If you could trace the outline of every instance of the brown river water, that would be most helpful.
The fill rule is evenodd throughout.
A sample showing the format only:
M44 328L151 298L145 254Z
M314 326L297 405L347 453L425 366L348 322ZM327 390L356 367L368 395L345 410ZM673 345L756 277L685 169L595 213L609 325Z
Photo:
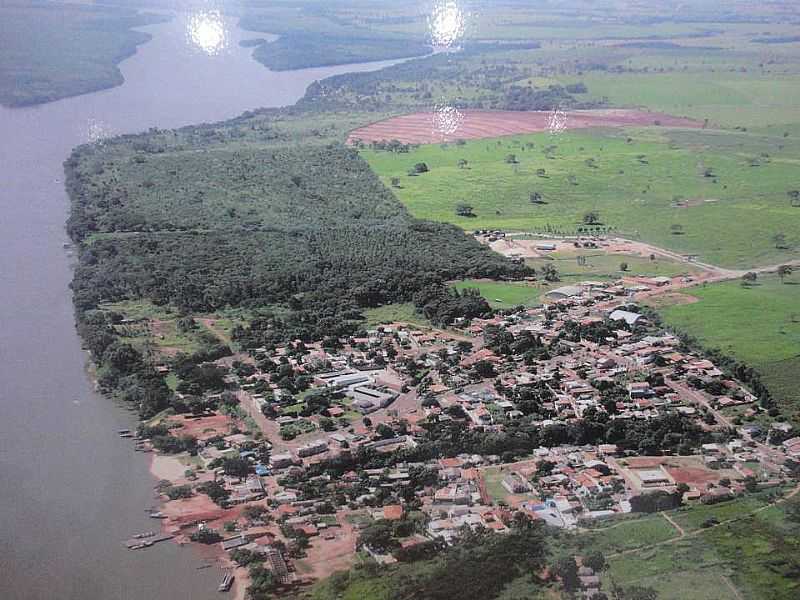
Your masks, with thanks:
M197 569L204 564L196 550L164 542L146 550L128 551L120 543L135 533L155 529L158 522L148 518L144 510L155 503L147 456L133 452L131 441L118 438L117 430L135 426L134 418L121 407L94 393L75 329L69 289L73 256L64 246L68 201L63 188L62 164L73 147L97 137L227 119L249 109L294 104L312 81L343 72L374 70L398 61L273 73L250 58L251 50L237 46L240 39L265 36L241 31L228 19L199 27L191 15L180 15L171 22L146 28L155 37L120 65L126 83L112 89L29 108L0 108L0 537L0 598L7 600L217 599L218 569ZM228 47L220 49L221 35Z

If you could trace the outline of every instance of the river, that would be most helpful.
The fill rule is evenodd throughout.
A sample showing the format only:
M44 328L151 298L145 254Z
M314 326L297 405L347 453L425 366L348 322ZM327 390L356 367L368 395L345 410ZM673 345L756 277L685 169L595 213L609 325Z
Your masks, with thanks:
M193 44L186 33L190 15L180 15L171 22L145 28L155 37L120 65L126 83L112 89L29 108L0 110L0 422L0 598L7 600L78 600L216 598L219 570L196 568L203 564L197 551L166 543L135 552L125 550L120 541L156 525L144 512L154 501L147 457L133 452L131 442L118 438L117 429L134 427L134 419L123 408L94 393L75 329L69 289L72 258L64 247L68 200L63 188L62 164L73 147L95 137L228 119L250 109L295 103L312 81L343 72L373 70L398 61L272 73L250 57L251 50L238 46L240 39L260 36L238 30L230 19L222 20L228 47L216 53L218 29L203 29Z

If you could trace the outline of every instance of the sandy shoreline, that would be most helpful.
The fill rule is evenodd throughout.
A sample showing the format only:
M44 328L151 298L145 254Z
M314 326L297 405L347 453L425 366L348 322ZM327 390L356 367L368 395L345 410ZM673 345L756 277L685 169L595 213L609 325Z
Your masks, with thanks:
M149 469L156 481L164 480L175 481L183 478L187 467L182 464L178 458L171 456L154 453L150 453L151 460Z
M187 467L175 456L159 454L152 452L150 456L149 470L156 483L163 480L174 482L181 482L184 478ZM235 566L224 552L219 549L218 545L208 546L188 542L188 538L178 533L172 543L185 544L191 547L198 560L213 561L216 567L223 569ZM247 569L239 567L234 570L235 577L232 589L233 600L245 600L249 581ZM162 496L158 500L158 506L157 510L164 511L170 502ZM162 530L175 529L168 527L169 519L160 521Z

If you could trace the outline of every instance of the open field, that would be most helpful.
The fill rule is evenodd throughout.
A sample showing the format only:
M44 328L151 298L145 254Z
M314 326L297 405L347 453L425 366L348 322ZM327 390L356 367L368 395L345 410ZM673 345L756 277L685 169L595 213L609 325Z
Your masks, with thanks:
M498 282L487 280L466 280L455 282L452 286L459 290L469 288L478 288L481 294L493 308L512 308L516 306L537 306L541 304L543 295L549 288L538 283L516 282Z
M691 507L671 514L675 520L694 521L716 511L721 521L727 511L733 516L742 516L743 520L704 530L698 530L677 541L653 547L649 544L640 551L609 557L609 569L604 573L605 589L609 588L612 581L621 586L636 585L648 586L658 590L659 599L682 600L695 600L768 597L788 600L796 597L798 589L797 579L790 574L797 572L797 525L786 521L785 504L778 505L748 516L756 505L751 498L743 498L723 505ZM695 512L698 518L689 516Z
M547 264L555 267L561 277L583 277L589 279L604 278L619 279L623 277L654 277L663 276L672 277L685 274L690 275L698 273L698 269L690 265L669 260L662 257L649 258L631 254L604 253L597 250L581 250L552 252L541 259L527 259L526 264L538 269Z
M459 120L440 123L442 115L436 112L422 112L387 119L352 131L348 138L349 143L359 140L365 143L394 140L409 144L424 144L460 140L490 138L530 133L545 132L551 129L552 111L495 111L465 110L459 112ZM637 110L606 109L570 111L563 125L565 129L581 129L601 127L622 127L660 125L668 127L701 127L700 122L668 115Z
M753 366L760 372L773 395L790 412L795 412L800 404L800 393L796 380L800 367L800 277L795 274L780 282L776 276L761 276L756 285L745 287L735 281L715 284L693 289L690 293L700 301L692 303L668 306L659 309L666 323L699 339L705 346L717 348Z
M725 521L745 516L767 505L769 501L766 494L762 494L710 505L698 505L675 511L671 514L672 519L687 532L694 531L702 528L704 523L711 518L715 518L720 521Z
M378 325L399 322L424 326L430 326L430 324L416 309L412 303L400 303L398 304L392 304L374 308L369 308L363 311L365 319L365 325L372 327Z
M738 126L751 127L793 124L797 123L800 117L796 99L800 93L800 79L793 75L778 74L729 72L720 68L720 72L658 73L635 73L591 75L582 79L589 88L591 97L605 98L615 106L645 106L651 109L689 117L702 121L707 118L714 125L732 128Z
M19 106L45 102L120 85L124 79L116 65L135 52L137 46L149 40L151 35L130 28L163 21L163 17L152 15L141 15L126 9L75 4L33 5L13 2L3 4L0 10L0 105Z
M638 518L619 521L611 521L605 526L601 523L597 529L581 535L580 543L597 551L601 551L606 555L642 547L674 538L678 535L677 530L664 518L658 514Z
M795 259L800 242L800 206L794 206L787 193L800 185L796 175L800 154L800 143L790 135L682 129L571 130L557 136L534 134L453 144L420 146L405 153L365 150L361 153L387 185L395 179L394 193L416 217L453 223L464 229L498 229L572 234L587 227L584 221L588 213L595 212L597 227L685 254L697 255L702 261L727 267L745 268ZM409 177L409 171L418 163L425 163L430 171ZM470 207L472 216L455 214L458 204ZM786 237L781 245L773 240L778 233Z

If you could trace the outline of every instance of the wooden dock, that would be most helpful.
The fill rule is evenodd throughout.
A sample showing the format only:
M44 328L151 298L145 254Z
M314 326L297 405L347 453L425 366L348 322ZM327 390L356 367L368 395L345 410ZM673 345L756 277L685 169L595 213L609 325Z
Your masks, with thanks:
M174 536L170 534L160 534L138 538L134 537L122 543L130 550L142 549L150 547L157 543L172 539Z

